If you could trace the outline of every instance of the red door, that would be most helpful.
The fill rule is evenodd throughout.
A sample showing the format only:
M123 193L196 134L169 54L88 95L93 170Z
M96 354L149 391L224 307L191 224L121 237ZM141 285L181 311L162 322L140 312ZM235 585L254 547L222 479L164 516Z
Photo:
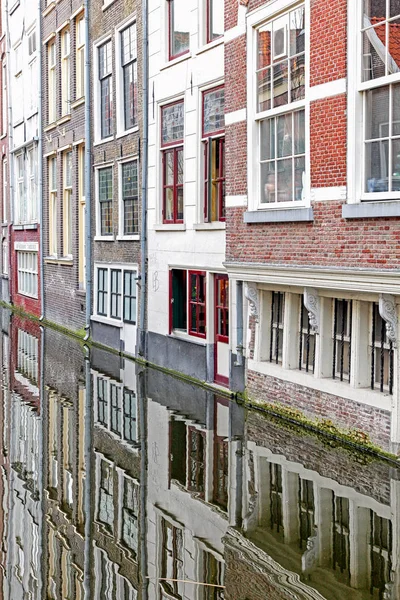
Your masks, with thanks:
M214 363L215 371L214 378L215 382L227 386L229 383L229 281L227 275L215 275L215 335L214 358Z

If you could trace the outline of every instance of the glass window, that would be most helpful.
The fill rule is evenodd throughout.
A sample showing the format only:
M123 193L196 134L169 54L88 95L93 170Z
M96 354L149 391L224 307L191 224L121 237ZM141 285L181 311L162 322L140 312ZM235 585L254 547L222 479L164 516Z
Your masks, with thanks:
M111 413L111 422L110 427L111 431L121 437L122 428L121 407L121 388L114 384L110 384Z
M190 41L190 33L188 30L188 23L190 23L190 7L187 0L169 0L168 4L169 18L168 27L169 25L169 58L172 59L177 57L189 51Z
M139 486L132 480L124 477L123 484L123 494L122 517L122 540L128 548L136 553L138 548L138 525L139 503Z
M64 154L64 163L63 202L63 250L64 256L72 256L72 152L69 151Z
M98 520L112 532L114 528L114 504L113 495L114 491L113 474L113 470L112 465L104 460L100 460L99 476L100 480L99 483Z
M85 22L83 14L82 16L78 17L76 21L76 99L83 97L85 93Z
M352 300L346 300L334 299L333 304L333 360L332 379L338 378L342 381L350 381L351 353L352 323Z
M97 314L107 316L107 305L108 283L108 270L103 268L98 268L97 273Z
M101 139L111 136L113 133L113 111L112 88L112 45L110 40L98 48L99 66L100 96L100 109L101 131Z
M124 126L125 130L133 127L136 123L137 103L137 62L136 39L136 22L126 28L121 33L121 60L123 76L123 95L124 117Z
M224 0L207 0L207 42L211 42L215 39L223 35L224 31Z
M57 160L55 157L49 159L48 166L49 188L49 254L52 256L57 256L58 243L57 234Z
M99 198L100 210L100 234L104 236L113 235L112 207L113 191L112 171L112 167L107 167L98 171Z
M123 438L127 441L133 443L137 441L136 416L136 395L132 392L128 390L124 389L123 412L123 416L124 420L123 425Z
M108 400L107 381L99 377L97 380L97 419L99 423L108 428Z
M123 205L122 209L123 213L123 235L130 235L138 233L138 170L137 161L127 162L122 164L122 201Z
M183 222L183 169L184 165L183 156L184 114L184 103L181 101L170 105L162 107L161 120L161 134L163 147L176 146L162 151L163 195L163 221L169 223L176 223Z
M18 251L17 254L18 280L18 293L24 295L36 298L38 297L38 265L37 252L28 252Z
M189 334L201 337L206 337L206 276L204 272L189 272Z
M121 319L121 310L122 288L122 274L120 270L111 269L111 295L110 293L111 303L110 314L111 318Z
M70 33L68 30L62 33L62 57L61 66L62 76L61 80L62 92L62 99L61 114L64 115L68 114L70 111Z
M204 218L205 222L225 220L225 140L223 136L224 130L224 88L222 87L203 93L203 137L204 159Z
M136 324L136 314L137 292L136 288L137 272L133 271L126 270L124 273L124 280L123 303L123 321Z
M55 42L48 44L48 122L51 123L55 121L57 117L57 90L56 67L56 47Z

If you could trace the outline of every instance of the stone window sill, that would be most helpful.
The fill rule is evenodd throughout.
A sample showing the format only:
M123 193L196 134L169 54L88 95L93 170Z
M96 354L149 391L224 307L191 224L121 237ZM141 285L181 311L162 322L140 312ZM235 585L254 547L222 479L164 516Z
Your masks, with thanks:
M274 209L268 210L248 211L244 213L244 223L250 224L255 223L270 223L293 222L312 222L314 219L313 210L310 206L306 208L302 208Z
M364 202L352 204L344 204L342 207L342 217L346 219L378 218L381 217L400 217L400 201L395 201L369 202Z

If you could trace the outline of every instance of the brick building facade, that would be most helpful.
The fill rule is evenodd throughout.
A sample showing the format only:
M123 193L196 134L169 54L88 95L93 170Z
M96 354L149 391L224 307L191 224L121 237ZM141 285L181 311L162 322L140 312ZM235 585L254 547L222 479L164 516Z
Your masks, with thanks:
M98 0L91 5L90 23L92 78L93 185L92 190L93 282L92 338L135 355L139 305L140 228L141 218L140 187L141 182L140 143L142 132L142 95L139 91L142 87L142 27L141 4L139 0L119 0L112 2Z
M1 190L1 206L2 238L1 263L1 298L9 303L10 300L10 292L9 273L10 269L9 248L10 226L10 217L11 213L10 208L9 183L9 173L8 122L9 118L8 111L8 101L7 96L8 92L7 55L6 18L5 2L2 0L0 4L1 10L0 14L1 22L0 48L1 64L0 80L2 93L1 96L1 135L0 139L1 159L1 170L0 174Z
M75 331L85 326L85 191L84 183L85 145L85 93L84 72L85 36L83 6L80 0L53 2L43 0L41 25L43 50L42 71L43 98L42 109L43 131L43 224L45 317L49 320L69 327Z
M357 2L353 11L345 0L292 2L283 0L275 2L228 0L225 4L225 86L227 218L226 265L232 288L232 312L243 284L247 300L244 321L246 366L245 379L250 396L262 401L276 402L298 408L312 418L331 419L340 426L361 429L382 446L395 448L400 441L400 404L398 336L399 289L396 271L399 259L400 215L398 205L396 127L398 60L396 51L397 27L392 19L400 13L400 3L392 2L389 15L384 2ZM234 325L231 347L234 359L242 350L236 327L240 329L240 322ZM241 369L233 362L230 381L237 381Z

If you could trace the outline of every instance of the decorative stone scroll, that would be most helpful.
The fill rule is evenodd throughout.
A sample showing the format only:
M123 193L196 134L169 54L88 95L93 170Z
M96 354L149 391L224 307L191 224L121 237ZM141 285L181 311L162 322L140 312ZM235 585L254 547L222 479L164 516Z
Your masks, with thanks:
M248 301L251 314L255 318L258 323L259 320L259 297L258 290L256 285L252 283L246 283L244 292L245 296Z
M395 593L394 582L390 582L385 585L383 596L383 600L395 600Z
M302 566L302 570L305 575L310 575L317 566L318 552L318 533L316 528L314 528L313 535L308 538L307 541L306 549L301 558Z
M304 303L306 310L307 308L311 327L318 333L319 332L320 318L320 304L318 292L315 288L304 288Z
M397 343L397 332L398 324L397 313L397 309L394 296L385 294L380 294L379 301L379 313L382 318L386 323L386 333L388 338L392 341L395 347Z

